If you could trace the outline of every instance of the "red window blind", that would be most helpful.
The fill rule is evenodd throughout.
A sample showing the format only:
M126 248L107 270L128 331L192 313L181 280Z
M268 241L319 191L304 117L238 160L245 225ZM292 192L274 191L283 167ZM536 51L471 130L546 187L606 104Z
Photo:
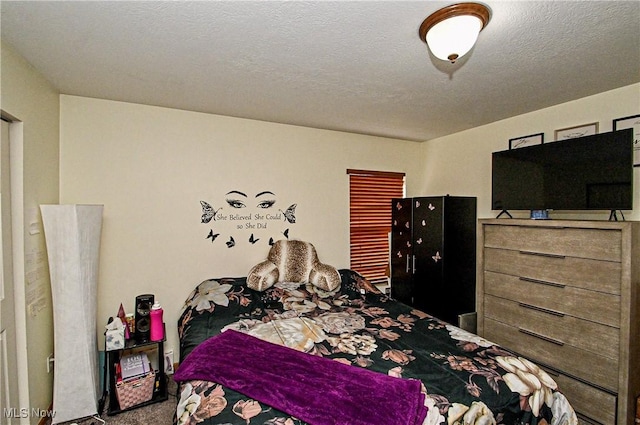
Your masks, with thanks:
M373 283L386 283L388 274L389 260L389 245L388 236L391 229L391 198L404 198L404 173L347 169L350 185L350 260L351 268L361 274Z

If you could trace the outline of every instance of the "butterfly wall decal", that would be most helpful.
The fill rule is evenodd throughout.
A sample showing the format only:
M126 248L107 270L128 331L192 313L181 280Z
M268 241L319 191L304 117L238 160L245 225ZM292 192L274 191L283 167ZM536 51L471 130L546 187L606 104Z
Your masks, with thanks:
M215 217L216 215L222 208L215 210L210 204L206 202L201 200L200 203L202 207L202 210L201 223L208 223L213 219L215 222Z
M292 204L292 205L288 207L285 211L279 210L279 211L283 213L284 217L285 220L290 223L294 223L296 222L295 211L297 204Z
M443 258L440 255L439 251L438 250L434 256L432 256L432 258L436 263Z
M211 242L214 242L216 238L221 234L218 233L214 234L213 231L213 229L211 229L206 239L211 239Z
M435 208L437 207L433 206L430 202L428 206L429 210L433 211L434 209L435 211Z
M288 239L289 237L289 229L287 229L283 232L282 232L284 236Z
M268 241L269 246L273 246L275 242L274 241L273 237L270 237L269 242Z
M230 248L234 247L235 245L235 241L233 237L231 235L229 241L226 242L227 247Z
M252 244L254 244L260 240L259 238L254 238L254 234L252 233L249 239L249 242Z

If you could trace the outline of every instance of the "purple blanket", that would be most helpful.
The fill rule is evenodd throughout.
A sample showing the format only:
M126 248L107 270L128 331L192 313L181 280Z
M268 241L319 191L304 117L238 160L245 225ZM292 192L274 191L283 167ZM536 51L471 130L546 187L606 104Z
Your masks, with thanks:
M175 381L202 380L215 382L313 425L421 425L428 410L424 405L424 396L421 392L421 383L417 380L396 378L332 360L296 351L287 347L276 345L233 330L229 330L207 340L194 349L180 365L174 376Z

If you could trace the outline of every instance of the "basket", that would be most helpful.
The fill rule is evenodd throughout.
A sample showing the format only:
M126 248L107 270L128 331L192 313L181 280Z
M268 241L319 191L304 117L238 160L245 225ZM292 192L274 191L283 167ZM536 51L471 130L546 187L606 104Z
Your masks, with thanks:
M141 377L126 381L116 382L116 394L121 410L123 410L141 403L152 400L155 381L155 374L152 370L149 374Z

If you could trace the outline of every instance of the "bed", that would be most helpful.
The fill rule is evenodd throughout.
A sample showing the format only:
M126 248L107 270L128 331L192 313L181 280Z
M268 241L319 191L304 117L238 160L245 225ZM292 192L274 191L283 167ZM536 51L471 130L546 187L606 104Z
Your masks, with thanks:
M384 423L387 406L367 398L376 396L389 384L417 383L424 409L419 421L424 424L488 424L575 425L577 421L574 411L551 377L536 365L478 336L441 321L399 302L380 292L354 270L340 269L338 288L327 291L309 283L283 281L261 291L248 288L246 277L209 279L199 284L187 298L178 323L181 362L175 376L178 386L178 402L174 424L230 425L263 425L342 424L346 425ZM240 367L221 368L243 350L239 346L223 349L214 347L209 361L195 360L200 348L226 334L257 338L269 346L285 348L311 361L325 361L319 366L305 366L307 371L327 371L327 362L344 367L340 373L365 369L370 375L348 379L362 383L385 378L387 383L371 385L371 391L353 406L332 400L328 391L319 385L319 393L286 394L296 388L294 374L283 373L290 383L272 382L269 376L250 375L257 385L236 387L238 376L208 375L207 370L224 375L224 369L244 369ZM304 421L306 412L316 409L317 403L329 403L336 419ZM396 398L398 407L413 397L414 387L383 396ZM264 400L251 397L236 389L246 389L249 394L265 396ZM205 372L204 376L185 373L194 368ZM380 419L358 421L357 417L375 417ZM228 355L216 364L217 353ZM281 354L276 354L273 361L281 360ZM239 342L249 348L254 344Z

